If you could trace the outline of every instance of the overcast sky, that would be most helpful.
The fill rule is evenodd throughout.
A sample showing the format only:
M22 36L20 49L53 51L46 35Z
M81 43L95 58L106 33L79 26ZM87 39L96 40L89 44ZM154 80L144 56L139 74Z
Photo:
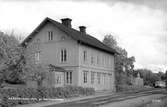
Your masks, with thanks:
M116 38L119 43L119 45L127 50L129 56L135 56L136 60L135 67L137 68L141 67L153 69L156 71L161 69L163 70L167 69L167 16L167 1L163 0L56 0L0 0L0 30L5 31L9 31L13 30L15 33L25 35L29 34L45 17L49 17L59 22L61 18L68 17L72 19L72 27L78 29L78 26L83 25L87 27L87 32L100 40L102 40L106 34L113 34Z

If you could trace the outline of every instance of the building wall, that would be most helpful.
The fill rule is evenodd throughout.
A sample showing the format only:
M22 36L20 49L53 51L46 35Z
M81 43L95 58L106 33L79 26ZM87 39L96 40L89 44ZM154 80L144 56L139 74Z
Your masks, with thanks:
M29 43L27 47L26 55L28 60L32 60L30 61L35 64L36 63L35 58L35 53L39 52L39 59L38 63L45 65L52 64L56 66L62 67L68 71L68 70L73 72L72 74L75 79L72 78L72 83L73 85L77 85L78 84L76 80L78 80L78 78L77 74L79 62L78 57L78 47L77 42L51 24L49 23L41 29ZM66 49L67 51L67 61L65 62L61 62L61 51L62 49ZM48 31L53 31L53 40L48 41ZM64 81L66 81L66 77L64 77ZM45 86L46 86L46 81L44 82ZM49 83L52 84L51 80ZM54 77L51 78L54 79Z
M51 24L47 24L44 28L41 29L39 33L36 34L35 38L30 42L28 46L28 51L26 52L30 53L31 52L30 56L31 55L35 55L33 54L37 51L40 51L40 61L45 64L53 64L59 66L78 66L78 60L76 56L78 56L78 52L77 49L78 47L77 42L68 36L63 32L62 32ZM62 63L60 58L61 50L62 49L66 49L67 51L67 61L68 62ZM53 40L48 41L48 31L53 31ZM66 38L63 40L60 38L62 37ZM40 42L37 44L38 39Z
M98 50L87 46L81 45L79 45L79 76L80 80L79 81L79 85L86 87L92 87L96 89L97 90L111 90L115 91L115 87L114 80L115 82L114 65L114 56L108 53L101 51ZM88 72L87 77L88 80L85 84L84 81L84 71L86 71ZM94 83L91 83L91 73L94 72ZM86 60L84 60L84 51L86 51ZM98 81L98 75L100 75L100 84ZM92 64L92 60L93 58L93 62Z
M36 35L28 45L27 50L27 56L31 59L33 63L37 63L33 60L35 60L35 53L39 52L39 59L38 63L40 63L44 65L52 64L56 66L62 67L68 71L72 71L72 85L77 85L85 87L92 87L96 89L97 90L115 90L114 77L114 56L105 52L86 46L79 44L74 40L63 32L51 24L48 23L48 24L43 27ZM61 60L61 50L66 48L67 52L67 61L62 63ZM55 86L54 80L56 77L56 73L52 73L50 77L53 81L48 82L53 86ZM65 83L67 78L65 72L64 77L61 73L63 79L61 84L57 86L69 85ZM83 71L88 71L87 83L84 83ZM49 41L48 38L48 31L53 31L53 40ZM83 59L83 51L87 50L87 59L85 62ZM91 82L91 72L95 72L94 81L93 85ZM97 75L100 75L100 83L98 82ZM47 86L47 81L45 81L44 85ZM93 64L92 62L91 58L92 60L93 58ZM65 81L64 85L62 83Z

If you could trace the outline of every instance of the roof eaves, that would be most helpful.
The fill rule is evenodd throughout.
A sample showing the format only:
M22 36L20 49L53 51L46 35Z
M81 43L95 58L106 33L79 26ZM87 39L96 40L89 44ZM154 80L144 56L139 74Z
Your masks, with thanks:
M80 43L80 44L88 46L101 50L114 55L116 53L112 51L111 51L101 48L100 48L97 46L92 45L82 41L77 42Z
M40 28L47 22L49 18L47 17L41 22L43 23L41 23L28 35L21 44L21 46L25 45L25 42L30 42L28 41L32 39L31 36L32 38L34 34L38 33Z

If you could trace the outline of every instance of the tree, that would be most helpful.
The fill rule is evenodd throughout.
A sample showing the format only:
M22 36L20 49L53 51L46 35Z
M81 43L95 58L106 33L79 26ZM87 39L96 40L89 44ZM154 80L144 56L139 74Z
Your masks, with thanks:
M41 86L43 80L47 78L47 73L44 65L40 64L34 64L34 61L30 60L32 59L32 54L27 54L26 48L20 45L21 39L23 37L19 36L18 36L13 33L14 32L13 30L10 34L8 33L9 34L1 32L0 33L0 86L3 81L10 83L22 83L27 81L28 80L32 80L37 82L38 86ZM36 43L34 44L38 45L40 44ZM37 47L36 45L35 47Z
M43 66L39 64L34 64L31 59L32 59L32 55L27 56L25 48L21 46L19 41L16 37L16 36L11 34L11 35L0 32L0 86L3 82L4 81L10 83L14 83L14 84L26 82L28 80L32 80L37 81L38 86L41 86L43 80L46 79L47 73Z
M42 87L42 84L44 80L49 79L48 76L49 78L48 74L49 76L49 72L47 72L46 68L48 67L41 64L38 64L34 65L34 64L27 61L26 62L26 63L23 69L24 79L26 81L36 81L37 82L37 86L38 88Z
M0 74L1 80L0 78L1 82L0 83L2 83L4 81L13 82L20 81L21 76L20 63L23 61L21 60L23 52L22 47L19 46L19 42L15 37L14 35L10 34L6 34L2 32L0 32Z
M153 86L157 80L158 81L161 80L161 76L157 73L153 73L151 70L147 69L138 69L134 71L134 76L136 76L138 72L141 74L141 78L143 78L144 84L145 85Z
M25 65L24 63L22 69L23 73L25 82L26 81L35 81L37 82L37 86L38 88L42 86L43 81L49 79L48 77L49 73L48 68L50 67L47 65L42 64L44 63L36 62L34 57L32 56L35 56L34 52L39 51L40 46L40 42L39 41L36 41L31 43L33 45L28 45L25 47L24 47L23 51L24 49L24 54L23 54L25 62Z
M165 73L160 71L160 72L157 73L157 74L160 79L160 80L165 81Z
M116 39L113 37L115 36L113 36L109 34L110 35L106 35L103 40L103 43L109 47L110 47L116 50L119 54L115 55L115 69L116 85L123 84L131 84L131 79L130 79L132 74L133 74L134 65L133 63L135 62L135 58L134 56L130 57L128 57L128 52L124 49L119 46L118 45Z
M107 34L103 40L103 43L108 46L114 49L118 48L116 39L114 37L114 35L113 37L110 33L108 36Z

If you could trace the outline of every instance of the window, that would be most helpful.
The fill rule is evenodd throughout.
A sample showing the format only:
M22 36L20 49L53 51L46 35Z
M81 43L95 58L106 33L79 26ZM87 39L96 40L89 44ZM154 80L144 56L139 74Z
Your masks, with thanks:
M40 48L40 40L41 39L37 38L35 44L36 47L35 48L39 50Z
M70 71L71 72L66 72L66 83L68 84L72 84L72 72Z
M94 62L94 58L95 57L91 56L91 64L95 63Z
M99 85L100 83L101 76L100 73L97 73L97 79Z
M68 51L64 50L64 63L67 59L67 52Z
M36 52L35 55L35 62L36 64L39 63L40 57L40 52Z
M53 31L48 31L48 40L53 40Z
M97 56L97 64L99 64L99 56Z
M103 63L102 63L104 67L105 65L105 57L103 55L102 58Z
M95 74L95 72L91 72L91 84L94 84Z
M109 58L108 56L108 62L109 68L111 65L110 56Z
M83 54L84 63L87 59L87 51L85 51L83 52L84 56Z
M83 75L84 83L87 83L88 82L87 78L88 80L88 71L83 71Z
M55 79L56 81L55 80L56 84L61 84L61 75L57 75L57 73Z
M109 80L110 81L111 81L112 75L113 74L108 74Z
M103 73L104 79L104 85L106 82L106 73Z
M67 60L67 50L66 49L62 49L61 52L61 62L66 62Z
M106 56L104 54L104 66L106 66Z

